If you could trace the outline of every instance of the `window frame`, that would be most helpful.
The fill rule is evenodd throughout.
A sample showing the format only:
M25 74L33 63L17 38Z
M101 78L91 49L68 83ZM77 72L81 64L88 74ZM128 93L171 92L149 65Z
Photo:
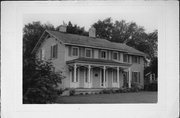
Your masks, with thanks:
M100 50L100 59L108 59L107 58L107 51L105 50ZM105 58L102 57L102 52L105 52L106 55Z
M112 57L113 60L118 60L118 52L115 52L114 50ZM114 58L114 54L117 54L117 59Z
M140 83L141 82L140 77L141 79L140 75L141 77L140 72L141 71L132 71L132 73L133 79L132 77L133 81L133 82L138 83ZM137 75L137 81L135 81L134 77L135 77L133 73L136 73Z
M58 57L58 44L56 43L57 44L52 44L51 47L51 53L50 51L51 54L50 55L51 59L57 59ZM54 49L55 46L57 46L56 48L56 52ZM55 51L55 52L54 53L54 51ZM54 54L55 54L55 55L54 56Z
M85 57L87 58L92 58L92 49L88 48L85 48ZM90 57L87 56L86 54L87 50L90 50Z
M129 62L129 58L130 58L128 54L124 53L123 56L123 62L127 63L131 63ZM127 56L126 61L124 61L125 59L125 54Z
M79 55L79 47L72 47L71 50L71 55L74 57L78 57ZM75 49L77 49L77 55L73 55L73 49L77 48Z

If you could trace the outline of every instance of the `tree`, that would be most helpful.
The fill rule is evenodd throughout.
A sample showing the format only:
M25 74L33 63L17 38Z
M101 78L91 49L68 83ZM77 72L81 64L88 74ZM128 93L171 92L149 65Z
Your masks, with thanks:
M53 25L49 24L41 24L38 20L37 22L33 22L28 24L24 26L23 31L23 57L26 58L33 56L31 54L31 53L37 42L42 34L46 29L53 30L55 29Z
M107 18L102 21L100 20L92 25L96 28L96 33L98 38L101 38L109 40L113 42L124 43L141 51L147 54L148 54L148 58L151 60L152 59L156 56L157 50L157 30L153 31L155 32L149 33L149 34L145 32L145 30L142 26L138 26L135 22L128 22L128 24L125 20L117 21L117 20L113 23L111 18Z
M43 32L47 29L53 30L55 29L53 25L49 24L42 24L39 22L35 22L25 25L25 27L23 29L23 103L52 103L56 100L57 96L57 92L56 88L58 83L63 79L63 77L60 73L56 73L52 71L52 66L51 62L47 61L43 61L39 60L36 59L34 54L31 53L36 44Z
M106 18L106 19L102 21L100 20L98 20L98 22L93 24L93 27L96 28L96 37L100 38L104 38L108 40L111 40L112 36L112 31L114 27L113 26L112 19L110 18Z
M56 72L52 71L52 66L51 62L47 61L38 60L32 57L30 58L28 58L28 63L24 64L23 69L23 103L32 103L36 104L47 103L53 103L55 102L57 97L58 97L58 92L56 88L58 87L58 83L61 83L61 81L64 77L59 73L61 72Z
M88 36L88 32L85 31L84 27L81 27L76 24L73 25L70 21L69 21L67 25L67 31L65 32L72 34L76 34L81 35ZM57 31L59 29L59 25L56 29Z

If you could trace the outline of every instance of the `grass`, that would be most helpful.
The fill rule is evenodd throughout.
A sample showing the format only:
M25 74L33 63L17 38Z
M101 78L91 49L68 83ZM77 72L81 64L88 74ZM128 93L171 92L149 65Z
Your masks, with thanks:
M71 104L84 104L84 103L88 104L89 102L89 104L96 103L94 104L101 103L157 103L157 92L135 92L133 93L123 93L109 94L105 94L89 95L85 95L69 96L60 97L57 99L57 103L68 104L68 103Z

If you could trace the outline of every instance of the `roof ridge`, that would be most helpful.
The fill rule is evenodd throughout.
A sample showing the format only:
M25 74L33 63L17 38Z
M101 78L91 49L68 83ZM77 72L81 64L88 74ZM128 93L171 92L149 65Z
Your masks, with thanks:
M45 30L56 38L60 40L66 44L80 45L83 46L83 45L86 46L90 46L102 48L107 49L117 50L131 53L132 54L144 56L145 54L145 53L138 50L134 48L123 43L113 42L110 41L106 39L97 38L93 38L88 36L81 35L68 33L67 32L63 32L50 30Z

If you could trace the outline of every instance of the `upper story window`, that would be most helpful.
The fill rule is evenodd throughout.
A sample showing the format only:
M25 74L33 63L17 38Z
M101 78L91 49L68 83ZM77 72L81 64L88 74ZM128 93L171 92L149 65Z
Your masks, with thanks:
M78 56L79 54L79 48L77 47L72 47L72 56Z
M118 53L117 52L113 52L113 59L116 60L118 59Z
M129 62L129 56L127 54L123 54L123 62Z
M100 58L105 59L107 58L107 52L105 51L100 51Z
M51 48L51 60L53 58L57 58L58 56L58 44L54 44L56 45L52 45Z
M92 49L85 49L85 56L89 58L92 57Z
M135 63L140 63L140 57L138 56L132 56L132 62Z

